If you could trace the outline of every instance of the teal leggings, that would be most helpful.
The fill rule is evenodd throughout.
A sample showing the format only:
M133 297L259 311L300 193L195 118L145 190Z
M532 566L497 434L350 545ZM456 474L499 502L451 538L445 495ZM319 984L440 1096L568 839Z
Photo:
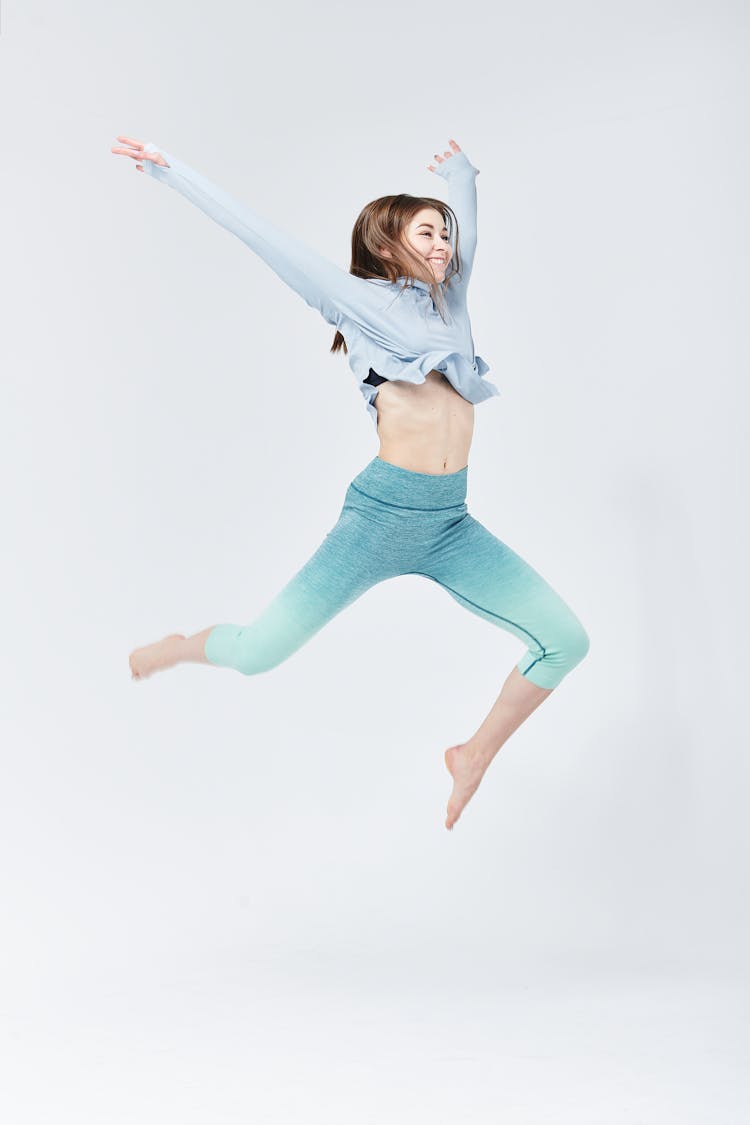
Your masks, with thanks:
M439 584L463 607L521 639L526 649L516 668L530 681L542 688L553 689L589 650L589 638L578 618L540 574L467 512L466 495L468 467L443 476L410 471L375 457L349 484L339 518L315 552L252 623L246 625L216 624L208 635L204 651L208 662L250 675L268 671L287 659L334 617L377 583L403 574L419 574Z

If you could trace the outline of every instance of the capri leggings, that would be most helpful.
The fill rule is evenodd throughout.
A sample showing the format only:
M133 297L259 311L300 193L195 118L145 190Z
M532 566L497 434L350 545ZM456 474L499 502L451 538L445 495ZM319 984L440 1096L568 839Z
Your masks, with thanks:
M210 664L231 668L249 676L275 668L314 636L323 626L375 584L400 575L417 574L441 585L460 605L518 638L526 650L516 666L521 674L539 687L553 689L587 652L590 640L579 619L536 570L468 513L466 501L468 466L451 474L435 475L411 471L376 457L349 483L339 518L315 552L252 623L246 625L216 624L208 635L203 649Z

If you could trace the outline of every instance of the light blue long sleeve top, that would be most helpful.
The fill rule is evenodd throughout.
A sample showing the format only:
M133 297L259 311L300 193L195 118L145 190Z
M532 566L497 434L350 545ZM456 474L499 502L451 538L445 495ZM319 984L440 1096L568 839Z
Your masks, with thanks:
M374 404L379 388L365 382L371 368L385 380L398 380L415 384L424 383L429 370L438 369L467 401L476 404L501 393L495 385L483 378L490 367L475 353L466 296L477 242L475 169L462 151L436 165L437 171L448 183L448 201L458 220L462 274L441 285L445 307L446 322L435 307L427 282L413 278L409 287L402 288L406 279L361 279L334 264L295 237L278 228L160 146L150 141L144 151L161 153L168 168L145 159L142 166L149 175L175 189L222 226L232 232L272 268L275 273L345 337L349 362L377 430L377 411ZM455 232L451 237L455 254Z

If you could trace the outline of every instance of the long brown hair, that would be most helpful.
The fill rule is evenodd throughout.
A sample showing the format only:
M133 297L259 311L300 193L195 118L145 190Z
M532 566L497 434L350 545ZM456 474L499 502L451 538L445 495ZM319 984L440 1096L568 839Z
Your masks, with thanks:
M406 278L400 292L407 288L423 268L425 260L411 250L406 241L404 231L415 215L424 208L432 208L440 213L451 238L455 232L454 250L443 285L449 286L451 277L461 272L458 239L458 224L455 214L448 204L433 197L417 197L404 193L377 198L366 205L357 218L352 232L350 273L361 278L379 278L394 282L400 277ZM429 284L433 300L442 318L445 310L443 294L433 279ZM330 352L348 351L342 332L336 331ZM392 257L385 257L378 251L382 246L391 252Z

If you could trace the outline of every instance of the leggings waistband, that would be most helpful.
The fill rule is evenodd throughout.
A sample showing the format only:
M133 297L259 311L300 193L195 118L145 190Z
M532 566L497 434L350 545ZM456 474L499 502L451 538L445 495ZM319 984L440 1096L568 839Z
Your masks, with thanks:
M376 455L350 483L353 487L373 498L392 505L425 510L436 510L463 505L466 499L467 489L468 465L456 472L445 474L428 474L409 470L385 461Z

